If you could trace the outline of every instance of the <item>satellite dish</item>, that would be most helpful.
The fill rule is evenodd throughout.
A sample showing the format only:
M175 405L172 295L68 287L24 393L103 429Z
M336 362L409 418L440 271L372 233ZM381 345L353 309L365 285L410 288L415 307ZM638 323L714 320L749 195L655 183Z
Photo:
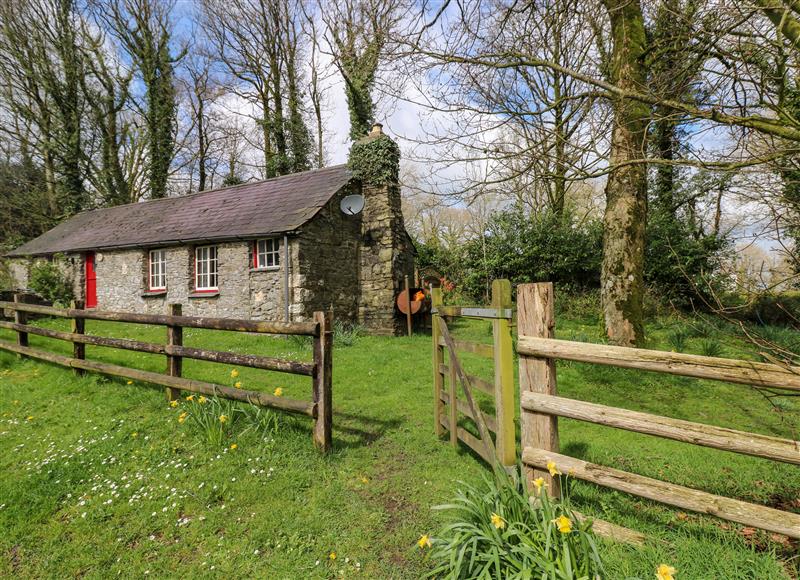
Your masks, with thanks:
M354 195L349 195L343 198L340 204L341 211L348 215L356 215L362 211L365 204L364 197L358 193Z

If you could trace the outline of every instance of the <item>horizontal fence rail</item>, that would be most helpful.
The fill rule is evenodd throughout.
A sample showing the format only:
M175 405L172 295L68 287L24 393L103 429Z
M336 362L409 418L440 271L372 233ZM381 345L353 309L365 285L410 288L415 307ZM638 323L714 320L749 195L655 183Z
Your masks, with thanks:
M332 437L332 323L330 313L315 312L313 322L296 323L182 316L180 304L169 305L169 314L163 315L87 310L75 307L67 309L23 303L17 294L14 302L0 302L0 310L14 312L14 322L0 320L0 327L17 332L17 344L0 339L0 349L72 368L79 373L89 371L165 386L169 400L175 400L184 391L225 398L310 416L315 420L313 435L315 445L322 451L330 450ZM267 334L302 335L313 337L314 362L307 362L183 346L182 331L184 327ZM312 401L304 401L182 377L182 362L185 358L306 376L312 378ZM166 326L168 343L163 344L85 334L85 320L95 320ZM166 373L139 370L124 366L85 359L85 345L165 355L167 359ZM29 334L73 343L73 357L28 346ZM28 324L26 318L27 313L72 319L72 332L50 329Z
M800 465L800 442L565 398L557 395L555 360L559 359L598 364L800 392L800 367L562 340L554 339L554 305L552 284L525 284L518 286L520 393L522 445L522 458L529 480L539 476L548 480L554 493L559 495L558 480L549 476L548 463L553 461L561 472L586 481L672 506L707 514L738 523L800 539L800 514L780 510L718 495L599 465L564 455L559 452L558 418L562 417L727 451L793 464Z
M784 366L775 364L670 352L562 340L529 336L520 336L518 343L518 354L537 357L559 359L598 364L699 378L788 390L800 391L800 367Z
M25 312L72 319L97 320L166 326L168 325L182 327L273 334L319 336L319 328L317 323L309 322L252 321L254 320L149 314L120 312L108 312L79 309L67 309L13 302L0 302L0 309L5 309L21 312Z

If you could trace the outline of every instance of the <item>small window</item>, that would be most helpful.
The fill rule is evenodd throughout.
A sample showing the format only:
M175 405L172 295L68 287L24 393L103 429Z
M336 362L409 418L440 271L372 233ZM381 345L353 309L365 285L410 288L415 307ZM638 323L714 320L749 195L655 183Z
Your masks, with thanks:
M271 268L280 267L279 254L280 244L277 238L259 240L256 242L254 256L255 268Z
M195 289L198 291L214 291L218 290L218 271L217 246L202 246L195 249Z
M149 253L149 290L166 290L166 250L151 250Z

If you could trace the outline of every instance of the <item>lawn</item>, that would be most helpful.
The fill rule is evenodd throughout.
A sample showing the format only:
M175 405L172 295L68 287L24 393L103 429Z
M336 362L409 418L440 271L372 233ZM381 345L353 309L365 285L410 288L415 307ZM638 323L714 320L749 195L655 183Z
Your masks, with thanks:
M430 508L451 498L460 481L478 483L488 470L475 456L433 436L430 337L420 334L412 338L361 337L352 345L337 344L334 351L334 452L323 458L311 446L311 420L279 414L276 434L239 429L222 445L210 445L203 430L177 420L187 403L171 409L162 389L91 375L76 377L69 370L0 352L0 575L17 577L216 576L287 578L421 578L430 567L415 543L422 533L435 534L446 516ZM648 534L644 548L600 542L609 578L653 578L656 566L664 561L678 568L680 579L797 578L797 547L780 538L577 482L572 487L573 501L582 511ZM800 511L800 468L566 420L561 422L562 450L587 460L747 500ZM579 364L559 363L558 382L561 395L778 436L797 438L798 400L786 397L772 403L746 387ZM310 360L310 343L300 340L185 329L185 345ZM753 356L746 343L731 338L726 327L698 329L667 318L650 324L651 347L671 349L677 324L687 329L682 348L697 353L713 340L724 356ZM240 368L243 387L271 391L280 386L287 397L310 398L310 379ZM88 346L87 357L162 372L164 357ZM87 332L163 342L164 328L87 321ZM562 338L599 340L595 321L561 316L557 335ZM230 367L185 360L183 375L230 385ZM454 325L453 335L490 341L488 323ZM71 345L31 335L31 345L69 354ZM488 376L487 362L466 356L468 371ZM42 320L39 324L66 329L65 321ZM773 329L773 335L790 342L791 335ZM0 338L13 339L13 333L0 330Z

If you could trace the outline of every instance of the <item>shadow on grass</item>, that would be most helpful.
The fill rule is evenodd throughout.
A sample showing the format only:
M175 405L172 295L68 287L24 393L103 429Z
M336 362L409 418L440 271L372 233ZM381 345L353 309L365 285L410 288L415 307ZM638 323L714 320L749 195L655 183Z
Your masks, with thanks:
M403 423L403 419L383 419L339 411L333 411L333 445L335 449L364 447L368 446L381 439L387 432L399 428ZM336 436L342 433L346 436Z

